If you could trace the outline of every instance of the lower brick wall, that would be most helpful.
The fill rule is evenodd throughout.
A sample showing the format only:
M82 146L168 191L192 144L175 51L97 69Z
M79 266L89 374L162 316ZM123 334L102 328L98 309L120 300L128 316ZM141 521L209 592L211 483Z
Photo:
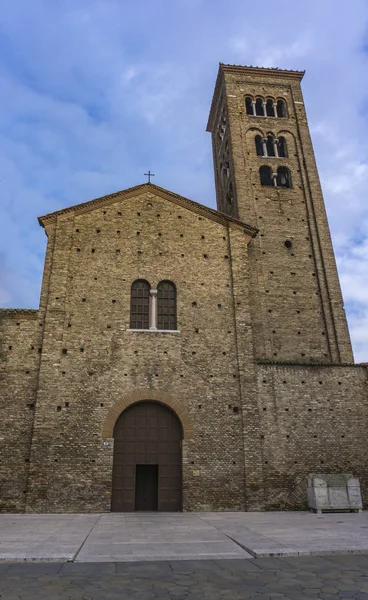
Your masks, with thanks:
M291 366L259 365L257 369L261 428L261 447L264 477L265 510L306 508L306 475L311 472L343 472L352 473L360 478L363 503L368 504L368 456L366 450L366 440L368 409L367 368L358 366Z
M0 312L0 493L0 512L23 512L25 505L31 440L34 415L40 353L40 334L38 330L37 311L5 310Z

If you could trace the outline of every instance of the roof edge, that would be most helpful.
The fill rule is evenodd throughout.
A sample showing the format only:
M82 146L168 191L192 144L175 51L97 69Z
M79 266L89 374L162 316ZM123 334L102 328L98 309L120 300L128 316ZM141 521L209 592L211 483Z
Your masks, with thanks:
M34 318L38 317L39 309L30 309L4 308L0 308L0 319L2 316L14 318L20 317L19 318L23 317L30 318Z
M68 207L42 216L38 218L39 224L43 227L49 222L55 221L59 215L91 209L110 201L114 201L125 196L133 195L137 192L149 191L157 193L163 197L181 202L182 205L216 221L224 224L233 223L239 227L243 228L250 237L254 237L258 234L258 229L246 223L180 195L172 192L153 183L145 183L104 196L93 199L86 202Z
M230 64L220 63L220 67L226 72L233 72L237 73L241 72L251 74L273 76L279 77L286 78L296 79L300 81L304 76L306 70L298 70L282 69L278 67L265 67L241 65Z

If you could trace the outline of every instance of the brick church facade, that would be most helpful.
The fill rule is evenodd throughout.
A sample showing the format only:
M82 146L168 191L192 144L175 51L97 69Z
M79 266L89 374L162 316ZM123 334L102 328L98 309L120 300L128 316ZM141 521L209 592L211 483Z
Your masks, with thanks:
M7 309L0 310L0 415L0 512L82 512L156 510L240 511L305 508L306 504L306 475L310 472L350 472L360 478L364 503L368 497L366 437L368 404L366 367L354 363L331 240L300 85L303 72L220 65L207 128L212 135L217 201L217 211L148 183L40 217L48 239L39 310Z

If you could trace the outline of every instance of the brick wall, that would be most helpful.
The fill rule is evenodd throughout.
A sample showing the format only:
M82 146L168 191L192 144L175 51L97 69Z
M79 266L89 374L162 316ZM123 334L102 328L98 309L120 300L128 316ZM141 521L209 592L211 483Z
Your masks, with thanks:
M123 397L141 390L155 391L167 394L187 410L194 425L194 436L184 440L183 485L184 489L184 508L188 510L244 509L244 462L239 370L235 329L235 316L240 319L245 341L250 335L249 307L243 290L247 288L246 252L248 239L241 228L223 225L151 193L142 193L89 212L65 214L59 217L49 242L51 276L43 279L48 288L44 322L44 339L35 420L27 511L83 511L110 510L113 447L103 445L102 431L109 411ZM173 280L177 288L178 332L169 333L129 331L131 283L138 278L147 279L154 288L163 279ZM242 349L242 361L252 362L252 346ZM232 263L237 269L237 295L233 293Z
M23 512L25 504L30 448L35 405L37 382L41 348L41 335L37 317L37 311L25 310L0 310L0 412L1 416L0 437L0 512Z
M260 421L260 451L262 455L264 478L264 505L266 509L306 508L306 475L310 472L351 473L360 478L363 500L366 505L368 496L368 460L364 441L366 434L368 415L367 368L358 366L294 366L258 365L257 369Z

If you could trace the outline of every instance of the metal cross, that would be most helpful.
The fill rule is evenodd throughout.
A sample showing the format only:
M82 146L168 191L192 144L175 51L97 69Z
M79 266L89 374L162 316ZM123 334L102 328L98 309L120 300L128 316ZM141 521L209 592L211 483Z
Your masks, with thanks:
M154 175L154 174L150 172L150 171L149 169L148 173L143 174L148 177L148 183L152 182L151 181L151 177L156 175Z

